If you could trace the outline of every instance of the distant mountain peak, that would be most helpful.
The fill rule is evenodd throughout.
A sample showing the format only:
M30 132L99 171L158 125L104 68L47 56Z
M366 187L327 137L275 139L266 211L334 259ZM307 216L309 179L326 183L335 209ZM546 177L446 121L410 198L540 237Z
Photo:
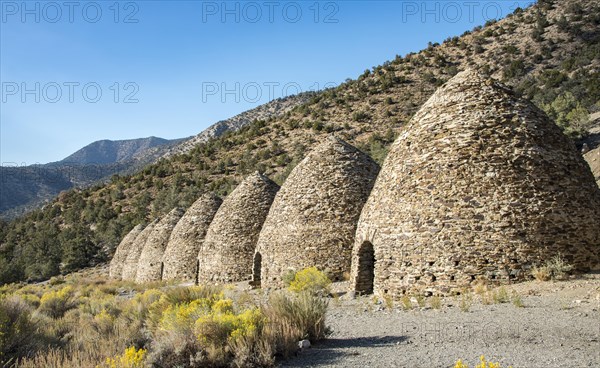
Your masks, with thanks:
M165 145L172 142L166 139L150 136L152 137L124 140L99 140L88 145L62 160L57 163L64 164L80 164L84 165L91 164L109 164L125 162L136 158L145 153L152 148Z

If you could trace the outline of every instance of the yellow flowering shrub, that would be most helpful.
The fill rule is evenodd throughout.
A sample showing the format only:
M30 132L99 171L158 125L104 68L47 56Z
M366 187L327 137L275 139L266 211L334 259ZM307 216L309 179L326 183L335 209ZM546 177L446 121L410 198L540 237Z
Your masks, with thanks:
M200 299L187 303L183 303L175 305L169 305L163 312L158 327L163 330L168 331L176 331L191 330L196 320L202 316L210 312L212 302L208 299Z
M195 329L198 339L203 343L207 343L217 345L221 345L233 339L236 339L253 334L262 323L264 318L261 312L258 308L252 308L238 314L236 314L231 311L220 312L213 309L212 313L204 315L197 319L195 323Z
M102 311L93 317L94 323L97 329L102 332L106 334L110 333L112 331L115 321L115 317L108 313L104 308Z
M145 349L141 349L137 350L134 346L126 349L124 353L114 358L107 358L106 363L106 367L111 368L141 368L145 366L144 364L147 351Z
M264 317L259 308L251 308L253 309L248 309L241 313L237 315L237 322L235 326L236 328L231 332L230 337L234 340L255 334L259 328L263 325L264 321Z
M165 293L157 289L148 289L142 293L138 293L133 299L141 303L146 306L151 304L160 299L161 296Z
M72 286L67 286L55 291L49 291L43 294L40 301L39 311L53 318L59 318L63 316L66 311L74 307L75 303L74 296L74 290Z
M484 356L480 356L480 363L475 366L475 368L501 368L501 365L497 362L495 363L491 362L487 362ZM460 359L455 363L454 368L469 368L468 364L463 363ZM508 368L512 368L510 365Z
M213 312L218 313L233 313L233 301L230 299L220 299L215 302L212 307Z
M296 273L294 279L290 283L289 289L294 292L298 293L303 291L307 291L315 294L328 292L331 282L326 275L315 267L310 267Z

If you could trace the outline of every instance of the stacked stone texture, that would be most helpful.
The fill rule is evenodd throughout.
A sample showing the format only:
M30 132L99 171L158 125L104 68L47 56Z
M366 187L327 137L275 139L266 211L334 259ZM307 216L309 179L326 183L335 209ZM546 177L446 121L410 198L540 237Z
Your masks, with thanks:
M115 251L113 258L110 263L109 272L109 277L111 278L120 280L122 278L123 268L128 255L135 243L135 240L145 227L141 224L134 227L123 239Z
M310 153L290 174L277 195L261 232L257 248L256 262L260 262L260 282L262 287L282 287L282 275L290 271L295 271L314 266L325 272L334 280L342 279L350 270L352 248L356 226L362 208L371 190L380 167L367 155L345 142L333 136L329 136ZM257 263L254 278L255 283L259 283L258 267Z
M139 283L155 281L159 281L162 279L163 263L163 255L168 243L171 234L174 228L185 212L179 208L175 208L161 219L154 227L148 237L139 258L137 271L135 281Z
M201 246L204 241L208 228L222 202L220 198L211 193L202 196L187 210L185 214L177 224L171 234L163 259L164 265L163 280L195 281L197 276L197 264L198 256Z
M600 186L600 147L598 147L586 153L584 156L585 159L589 165L595 178L597 185Z
M158 223L159 219L155 219L155 220L146 226L142 231L136 238L132 245L123 265L122 274L122 279L124 280L135 281L137 273L139 259L147 240L149 236L152 232L157 223Z
M398 296L404 293L452 293L479 279L500 283L529 279L532 266L542 264L559 253L578 270L583 271L598 267L600 244L600 193L588 166L572 143L546 115L532 104L516 97L509 89L473 71L466 71L458 74L435 93L413 118L403 133L393 144L360 218L353 253L351 284L356 292L367 290L371 270L359 264L369 265L369 247L373 246L375 255L374 290L376 294Z
M223 202L208 229L205 240L198 255L199 265L198 282L235 282L249 279L252 274L252 260L259 234L279 186L263 175L257 172L244 179Z

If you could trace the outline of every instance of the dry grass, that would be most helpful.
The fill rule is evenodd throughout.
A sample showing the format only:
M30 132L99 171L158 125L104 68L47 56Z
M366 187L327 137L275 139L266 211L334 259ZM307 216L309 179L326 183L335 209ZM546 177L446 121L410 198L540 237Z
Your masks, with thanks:
M513 291L511 299L513 305L519 308L523 308L524 306L524 304L522 299L520 295L515 291Z
M549 270L546 266L540 266L542 267L535 266L532 270L532 275L536 280L541 281L549 281L551 278L551 274Z
M539 281L560 280L565 279L570 271L573 269L573 266L566 262L566 260L559 254L550 260L546 261L545 265L541 266L537 266L532 269L532 276Z
M413 309L412 302L409 295L404 295L401 299L401 301L402 309L406 311L409 310Z
M473 297L471 293L470 293L464 292L466 293L460 293L462 294L458 297L459 301L459 306L460 310L464 312L468 312L470 309L473 303Z
M277 357L287 357L297 352L299 339L308 338L313 342L324 338L326 330L325 319L328 301L318 295L305 291L296 294L284 292L272 296L267 304L257 305L250 294L242 294L239 301L225 298L222 288L209 286L203 287L176 287L163 284L160 288L136 286L133 297L119 297L119 290L134 290L128 283L79 278L57 279L50 284L21 287L5 287L0 290L0 366L39 367L121 367L123 362L134 362L127 367L158 366L186 366L190 367L221 366L246 367L259 366L264 367L273 366Z
M388 294L385 294L383 297L385 307L390 310L394 308L394 301L392 296Z
M436 295L429 298L429 304L431 307L432 308L437 310L441 309L442 305L442 300L440 296L439 296Z

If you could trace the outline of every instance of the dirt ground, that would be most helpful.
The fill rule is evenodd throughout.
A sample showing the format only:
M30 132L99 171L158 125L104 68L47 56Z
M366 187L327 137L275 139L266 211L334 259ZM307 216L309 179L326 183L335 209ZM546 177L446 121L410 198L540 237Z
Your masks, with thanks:
M395 302L391 309L386 308L385 302L376 301L371 297L331 299L327 323L333 331L328 338L299 353L297 357L281 363L281 367L451 367L460 358L472 368L483 354L490 361L501 363L502 367L600 367L600 275L594 274L567 281L547 282L534 281L504 287L512 299L502 304L488 298L490 304L482 304L482 297L490 296L494 291L474 293L471 302L468 297L444 298L439 309L432 308L426 299L424 307L418 307L418 300L412 299L410 310L402 302ZM338 284L336 288L343 291L346 285ZM523 307L516 306L520 298Z

